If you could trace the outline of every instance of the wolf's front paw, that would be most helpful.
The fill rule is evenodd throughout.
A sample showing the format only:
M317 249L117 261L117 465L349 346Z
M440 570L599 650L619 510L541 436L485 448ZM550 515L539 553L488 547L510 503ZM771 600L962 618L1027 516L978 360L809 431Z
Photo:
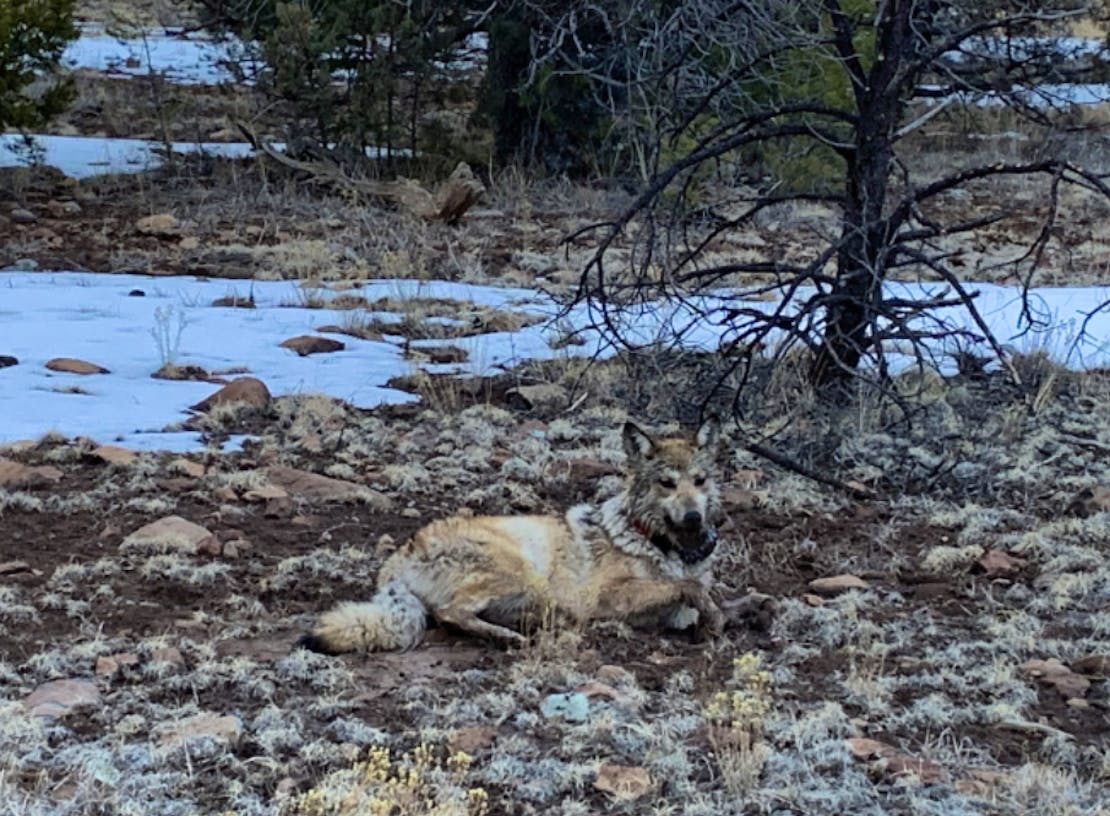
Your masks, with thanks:
M726 622L726 617L719 607L710 599L706 598L706 603L699 608L703 627L711 636L719 636L724 630Z

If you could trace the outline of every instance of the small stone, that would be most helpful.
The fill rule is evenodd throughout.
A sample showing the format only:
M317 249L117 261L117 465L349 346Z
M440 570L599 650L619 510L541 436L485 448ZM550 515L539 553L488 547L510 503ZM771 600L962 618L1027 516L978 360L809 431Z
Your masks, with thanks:
M46 368L54 371L84 375L99 374L103 374L110 373L108 369L93 363L83 360L75 358L66 358L53 358L45 363Z
M597 669L595 673L599 680L620 685L626 685L635 681L635 676L628 670L620 666L612 664L603 664Z
M253 377L238 377L202 401L192 406L192 410L204 412L216 406L234 403L243 403L255 409L262 410L268 406L271 399L270 391L261 380Z
M825 600L821 597L812 593L804 593L801 597L806 604L812 607L820 607L825 605Z
M271 484L267 484L247 491L243 494L242 500L253 503L260 503L275 499L287 498L289 494L286 490L278 486Z
M1090 681L1085 677L1074 672L1056 659L1052 658L1047 660L1034 659L1025 662L1021 667L1022 672L1041 682L1054 686L1060 694L1066 698L1084 697L1090 686Z
M329 353L345 349L345 344L334 339L309 335L303 335L291 338L280 343L279 346L295 351L298 355L303 356L319 353Z
M121 550L136 549L148 552L177 552L191 554L202 552L210 552L214 546L218 555L219 551L219 539L205 528L178 516L171 515L146 525L133 532L124 539L120 546Z
M1098 678L1103 678L1110 677L1110 654L1093 654L1077 659L1071 663L1071 669L1077 673Z
M170 462L170 467L193 478L200 478L204 476L206 471L205 466L199 463L182 457L178 457Z
M453 754L462 751L469 755L473 755L493 744L498 734L498 729L493 726L466 726L452 730L448 736L448 750Z
M199 714L161 727L157 732L160 743L165 747L174 747L200 739L210 739L234 747L240 740L243 728L239 718L231 715L223 716L212 714Z
M580 684L575 691L584 694L589 698L599 697L615 701L625 700L625 696L613 687L598 681L591 680Z
M871 586L865 581L857 576L849 574L820 578L810 581L808 585L814 592L824 595L833 595L853 589L867 589Z
M0 562L0 575L12 575L31 571L31 567L27 562L19 560L11 560L13 561Z
M33 716L51 719L63 717L75 709L82 706L96 705L100 704L100 694L94 682L84 679L61 679L47 682L39 686L22 703Z
M153 649L151 653L151 659L155 662L178 666L183 666L185 663L184 657L178 648L172 647L161 647Z
M135 228L140 234L161 237L178 237L184 230L182 223L172 213L158 213L138 219L135 224Z
M642 767L621 765L606 763L599 768L598 775L594 783L594 788L610 795L615 799L629 801L637 799L651 792L654 787L654 782L648 770Z
M302 500L327 502L364 503L378 510L386 510L392 508L392 501L382 493L363 485L281 465L266 467L266 474L271 484L281 487L291 496Z
M101 445L91 451L90 455L95 458L110 464L123 466L130 465L138 460L139 455L136 451L113 445Z
M10 211L10 217L13 223L18 224L33 224L37 222L38 218L36 214L29 210L24 208L15 208Z
M1084 699L1076 697L1066 699L1066 704L1073 709L1087 709L1091 707L1090 703Z
M101 656L97 658L95 666L95 673L99 676L109 676L113 675L121 668L125 666L133 666L139 664L139 658L137 654L131 653L120 653L113 655Z
M521 386L508 390L505 394L506 402L512 407L523 410L554 410L567 408L568 396L566 390L561 386L551 383Z
M978 559L977 563L987 577L1010 577L1016 574L1028 564L1026 560L1009 554L1001 550L995 549L990 549Z
M571 722L585 722L589 716L589 698L583 693L579 692L550 694L541 701L540 709L542 714L549 719L559 718Z
M49 465L37 466L30 466L5 458L0 458L0 488L31 488L56 483L63 478L63 472L57 468Z
M68 200L61 203L61 210L64 215L76 215L82 213L82 206L76 201L72 200Z

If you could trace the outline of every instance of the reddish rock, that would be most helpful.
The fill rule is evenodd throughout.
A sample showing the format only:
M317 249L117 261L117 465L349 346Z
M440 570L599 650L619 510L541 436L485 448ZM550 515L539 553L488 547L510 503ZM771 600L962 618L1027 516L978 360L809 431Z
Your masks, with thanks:
M100 694L94 682L84 679L62 679L45 683L36 688L22 703L33 716L51 719L63 717L78 707L100 704Z
M855 575L844 574L840 575L815 579L809 582L808 586L816 593L823 595L833 595L853 589L867 589L871 586L864 580Z
M95 668L95 673L99 676L109 676L113 675L121 668L125 666L133 666L139 664L139 658L137 654L131 653L118 653L120 654L102 656L97 658Z
M978 559L977 563L988 577L1010 577L1021 571L1027 564L1026 560L997 549L991 549Z
M243 727L239 718L231 715L225 716L204 713L157 728L157 737L164 747L173 747L196 740L209 738L233 747L238 744L242 734Z
M309 335L302 335L282 341L279 345L294 351L301 356L307 356L312 354L333 352L345 349L345 344L334 339Z
M220 552L220 543L217 537L205 528L178 516L172 515L146 525L128 535L121 544L121 549L136 549L155 552L177 552L189 554Z
M461 751L473 755L493 744L498 734L497 728L493 726L467 726L452 730L448 736L448 748L452 754Z
M184 226L180 220L171 213L159 213L137 219L135 227L140 234L161 237L179 237L184 231Z
M1022 672L1042 683L1052 685L1065 698L1080 698L1084 696L1090 686L1090 681L1085 677L1074 672L1059 661L1053 658L1046 660L1035 659L1027 661L1021 667Z
M653 779L646 768L635 766L629 766L606 763L599 768L598 774L593 786L597 790L608 794L616 799L628 801L637 799L651 792L655 786Z
M192 406L192 410L204 412L216 406L237 403L242 403L259 410L265 409L269 404L271 397L269 390L261 380L253 377L238 377L202 401Z
M139 455L136 451L113 445L101 445L91 451L90 455L107 463L124 466L132 464L139 459Z
M281 465L267 467L266 473L270 483L284 489L290 496L309 501L336 502L363 502L378 510L386 510L392 506L392 502L383 494L366 486Z
M10 459L0 458L0 488L9 489L31 488L58 482L64 475L59 469L52 466L28 466Z
M47 369L59 372L79 374L80 375L102 374L111 373L108 369L98 365L81 359L62 357L60 358L53 358L44 363Z

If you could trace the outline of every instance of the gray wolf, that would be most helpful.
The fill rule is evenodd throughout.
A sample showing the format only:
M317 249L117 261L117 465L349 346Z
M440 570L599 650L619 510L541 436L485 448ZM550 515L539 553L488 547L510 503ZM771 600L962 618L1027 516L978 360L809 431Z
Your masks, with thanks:
M527 642L518 629L527 619L584 622L595 619L623 620L638 626L662 626L681 629L696 625L714 635L721 632L725 618L708 591L717 539L714 523L721 507L713 473L719 434L718 422L710 419L692 436L653 437L629 421L623 428L623 444L627 457L624 489L603 503L581 503L560 516L454 516L428 524L386 560L377 578L377 591L369 601L344 603L322 615L314 628L298 644L325 653L411 649L423 640L428 616L472 634L517 645Z

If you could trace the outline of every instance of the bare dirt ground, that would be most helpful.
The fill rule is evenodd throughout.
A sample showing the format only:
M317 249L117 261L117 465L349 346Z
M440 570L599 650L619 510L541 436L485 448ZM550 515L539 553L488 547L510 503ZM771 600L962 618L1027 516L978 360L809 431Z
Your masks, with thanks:
M463 507L478 512L554 512L613 490L619 465L622 389L636 389L615 367L573 414L516 407L496 381L444 412L413 406L361 413L320 397L280 398L261 415L221 414L220 429L253 430L262 441L242 454L114 456L85 442L49 439L3 452L7 483L0 492L0 706L0 789L16 813L844 813L1101 813L1108 770L1108 641L1106 548L1110 538L1107 374L1060 377L1038 413L996 384L951 383L935 406L952 430L986 422L946 470L930 459L948 455L932 433L872 428L841 441L839 475L873 488L873 500L853 500L751 459L736 430L720 456L727 503L715 593L734 618L723 638L712 641L603 623L578 631L540 630L527 648L508 651L440 629L413 653L333 658L295 650L294 641L317 614L337 600L364 598L383 556L425 521ZM215 537L190 545L136 539L134 531L172 514L201 525ZM927 492L883 489L925 465L949 472ZM331 494L289 482L290 467L340 479ZM583 695L582 721L547 710L552 695ZM839 417L814 415L816 422L861 421L859 405ZM847 575L847 586L824 587L813 580ZM57 680L77 680L82 691L58 691ZM769 597L763 606L743 602L753 590Z

